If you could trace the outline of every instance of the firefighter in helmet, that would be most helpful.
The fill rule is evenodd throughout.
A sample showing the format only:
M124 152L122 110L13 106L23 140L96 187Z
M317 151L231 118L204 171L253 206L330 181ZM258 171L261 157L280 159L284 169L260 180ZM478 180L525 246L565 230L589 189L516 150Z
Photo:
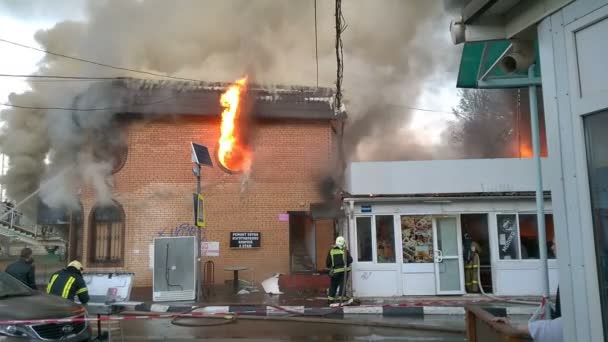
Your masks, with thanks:
M89 301L89 296L87 287L81 272L83 271L83 265L78 261L75 260L70 262L67 267L53 274L47 287L47 293L55 295L73 301L75 296L78 296L80 303L85 304Z
M466 289L468 293L478 293L480 284L479 285L478 272L480 264L480 259L479 254L481 250L479 244L475 241L473 241L469 234L465 232L464 241L465 265L465 283Z
M346 248L346 242L343 236L337 236L335 243L329 251L326 260L326 266L329 270L331 281L328 297L328 301L331 303L339 299L343 299L345 295L345 279L348 275L347 272L350 271L350 266L353 260ZM340 292L338 295L338 287Z

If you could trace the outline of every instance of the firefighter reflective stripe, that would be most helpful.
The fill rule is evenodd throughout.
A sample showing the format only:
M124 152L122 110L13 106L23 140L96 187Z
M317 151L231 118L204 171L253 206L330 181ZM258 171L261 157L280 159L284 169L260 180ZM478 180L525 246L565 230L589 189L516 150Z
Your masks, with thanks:
M343 261L343 265L347 265L346 255L345 251L340 249L338 249L334 248L330 250L331 262L332 270L336 273L344 272L345 268L344 267L338 268L334 268L335 266L334 257L337 256L341 256ZM346 267L347 272L351 270L350 266Z
M89 290L85 287L84 287L80 289L76 292L76 295L78 295L88 291Z
M46 292L49 294L54 284L58 277L58 274L54 274L51 279L48 285L47 284L47 288Z
M330 252L332 267L333 269L335 266L334 257L338 255L341 255L343 258L344 260L344 251L340 250L341 249L332 248L330 251Z
M73 277L69 277L69 278L65 285L63 289L62 296L62 298L68 298L70 290L72 286L75 281L75 278Z

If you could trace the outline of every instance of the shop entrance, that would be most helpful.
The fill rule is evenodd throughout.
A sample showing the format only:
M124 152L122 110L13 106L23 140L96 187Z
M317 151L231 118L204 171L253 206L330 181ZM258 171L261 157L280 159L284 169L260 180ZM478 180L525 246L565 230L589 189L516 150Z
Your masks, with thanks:
M457 217L436 217L434 227L434 243L435 251L434 255L436 288L437 294L462 294L464 290L463 285L463 279L461 251L460 228Z
M489 238L488 219L488 214L462 214L461 218L463 249L463 257L465 264L465 285L467 293L480 293L479 286L477 282L480 281L485 293L493 293L492 280L491 255ZM472 261L474 260L471 251L471 246L475 246L478 252L480 264L479 272L481 278L477 280L477 269Z

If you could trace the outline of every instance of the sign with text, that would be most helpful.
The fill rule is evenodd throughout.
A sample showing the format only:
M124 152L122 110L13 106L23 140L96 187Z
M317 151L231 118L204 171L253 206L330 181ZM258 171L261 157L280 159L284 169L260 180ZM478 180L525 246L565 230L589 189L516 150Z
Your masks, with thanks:
M261 232L231 232L230 239L230 248L261 248Z

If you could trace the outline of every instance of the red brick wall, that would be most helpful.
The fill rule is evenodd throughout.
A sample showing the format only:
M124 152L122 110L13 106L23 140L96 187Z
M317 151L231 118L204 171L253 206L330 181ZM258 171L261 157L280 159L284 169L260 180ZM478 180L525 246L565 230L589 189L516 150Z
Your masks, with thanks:
M259 281L276 272L289 273L288 222L279 222L277 214L289 211L308 211L310 202L320 201L316 184L328 167L332 152L331 146L332 134L329 122L293 121L266 121L256 125L255 134L252 138L255 159L250 179L245 187L241 186L243 176L227 174L218 168L202 168L203 192L206 198L207 226L205 233L207 241L220 241L220 257L206 258L215 261L215 282L231 278L232 274L222 269L228 265L242 265L250 268L241 275L245 279ZM126 164L114 177L114 197L124 208L126 220L125 264L122 268L102 269L135 272L135 286L150 286L152 273L149 267L149 246L162 229L171 229L182 223L193 222L192 193L197 190L192 170L190 141L206 145L214 154L219 131L219 118L183 117L171 121L141 121L130 124L128 130L129 151ZM262 248L255 250L231 250L228 245L230 231L261 231ZM83 193L85 216L85 265L88 255L88 231L90 211L95 202L91 189L87 188Z

